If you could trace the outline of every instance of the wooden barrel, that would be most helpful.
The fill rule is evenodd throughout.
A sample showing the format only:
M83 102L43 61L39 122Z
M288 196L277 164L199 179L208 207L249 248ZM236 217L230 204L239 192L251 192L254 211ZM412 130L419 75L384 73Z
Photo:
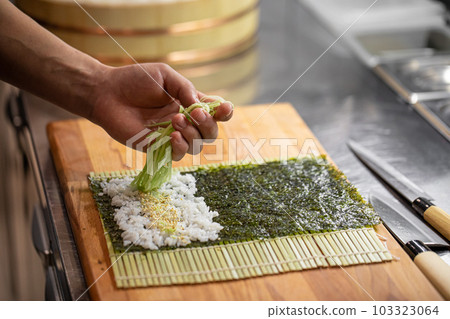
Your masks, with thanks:
M132 60L117 43L121 45L137 62L164 62L174 65L206 62L228 57L243 51L254 43L258 24L258 0L133 0L123 1L78 0L79 5L71 0L16 0L18 7L67 43L87 53L103 62L114 65L131 63ZM115 41L110 38L105 32L106 31Z
M251 103L257 92L258 84L259 80L258 75L259 60L257 47L254 46L249 49L232 57L225 59L200 65L184 66L175 66L175 69L190 80L198 90L204 93L212 95L218 95L228 100L232 101L237 105L243 105Z

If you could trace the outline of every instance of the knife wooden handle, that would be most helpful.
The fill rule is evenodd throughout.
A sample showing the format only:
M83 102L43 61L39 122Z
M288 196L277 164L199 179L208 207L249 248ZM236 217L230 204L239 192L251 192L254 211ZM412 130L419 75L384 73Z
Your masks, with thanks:
M441 234L448 240L450 240L450 215L440 208L436 206L430 206L424 213L424 219L431 225Z
M442 295L446 300L450 300L450 266L443 261L435 252L431 251L427 251L419 254L414 258L414 262L417 266L427 278L433 285Z
M412 203L412 207L423 216L428 223L448 240L450 240L450 215L440 208L436 206L431 202L425 198L419 197Z

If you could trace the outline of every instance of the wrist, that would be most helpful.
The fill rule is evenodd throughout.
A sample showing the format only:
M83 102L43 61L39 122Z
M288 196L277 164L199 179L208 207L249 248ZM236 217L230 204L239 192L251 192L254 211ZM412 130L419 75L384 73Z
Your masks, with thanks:
M86 118L93 121L92 117L96 105L100 99L99 95L102 91L106 77L104 75L108 67L97 60L77 50L71 48L66 54L65 58L55 57L50 57L44 67L44 74L49 74L45 79L45 84L38 88L40 92L44 92L41 96L70 112Z
M84 64L79 70L83 79L82 84L76 89L77 93L77 97L75 99L75 103L74 107L76 108L74 113L86 118L91 121L98 124L96 117L96 110L101 102L105 91L107 88L107 74L110 68L109 66L103 64L95 59L91 58L89 62Z

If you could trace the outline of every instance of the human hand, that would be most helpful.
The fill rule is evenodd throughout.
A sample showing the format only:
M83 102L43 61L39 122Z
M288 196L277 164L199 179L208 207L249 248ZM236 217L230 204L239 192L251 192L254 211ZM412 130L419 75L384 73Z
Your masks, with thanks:
M179 114L179 104L186 108L200 99L203 95L194 88L193 84L166 64L156 63L140 64L115 68L106 67L99 74L100 80L97 86L95 102L89 117L93 122L103 127L111 137L124 144L129 139L145 129L147 125L171 120L175 131L171 134L172 154L173 160L179 160L187 153L191 154L195 151L193 145L194 139L216 139L218 132L217 121L227 121L232 117L233 109L231 103L224 103L218 107L214 117L201 109L194 109L191 114L194 124L187 120L184 114Z
M145 125L171 120L176 131L171 134L173 159L179 160L188 152L193 152L193 140L198 138L209 139L216 138L218 129L216 121L227 121L232 115L232 106L228 103L219 106L213 118L198 108L191 113L194 124L187 121L184 115L178 113L180 104L187 107L196 102L202 96L190 82L167 65L158 63L126 66L117 68L107 66L86 54L70 46L43 28L8 1L0 1L0 60L2 64L0 68L0 79L47 100L73 113L84 117L101 126L115 139L123 143L145 129Z

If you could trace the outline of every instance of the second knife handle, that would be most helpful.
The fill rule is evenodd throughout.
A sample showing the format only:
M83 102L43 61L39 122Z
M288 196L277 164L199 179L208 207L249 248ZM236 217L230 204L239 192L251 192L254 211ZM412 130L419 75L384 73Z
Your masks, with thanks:
M446 300L450 300L450 266L445 263L436 253L431 251L427 251L419 254L414 258L414 262L422 272L430 281L433 285L442 295Z
M413 260L416 265L433 285L442 295L446 300L450 300L450 266L426 245L421 240L411 240L405 244L404 249Z
M414 201L412 205L415 210L422 214L425 220L431 225L441 234L448 240L450 240L450 215L440 208L434 205L429 201L423 198L418 198Z

